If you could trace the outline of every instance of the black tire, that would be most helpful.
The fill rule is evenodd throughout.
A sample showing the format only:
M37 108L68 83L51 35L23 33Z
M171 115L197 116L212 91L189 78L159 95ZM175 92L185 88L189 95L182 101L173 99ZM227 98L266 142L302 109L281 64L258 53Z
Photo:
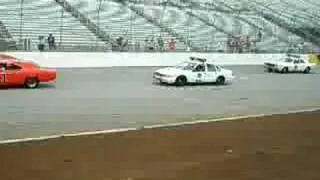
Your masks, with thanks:
M37 88L39 86L39 82L37 78L27 78L24 84L25 88L32 89Z
M310 73L311 69L312 68L308 67L302 72L306 74L309 73Z
M224 85L225 83L225 77L221 76L219 76L216 81L216 84L219 85Z
M269 68L268 67L267 72L272 72L272 70L273 69Z
M284 67L281 71L281 73L288 73L288 67Z
M180 76L176 78L175 85L179 86L183 86L186 85L187 81L187 78L184 76Z

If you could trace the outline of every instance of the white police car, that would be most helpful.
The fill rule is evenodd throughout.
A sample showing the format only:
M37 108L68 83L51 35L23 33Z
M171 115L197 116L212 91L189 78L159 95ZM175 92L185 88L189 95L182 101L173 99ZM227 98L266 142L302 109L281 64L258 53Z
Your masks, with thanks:
M301 73L308 73L310 72L313 65L306 60L302 58L299 54L287 54L284 58L277 61L272 61L264 62L264 68L269 72L290 73L288 72Z
M222 85L227 82L231 82L235 77L233 74L232 70L226 69L212 63L207 63L207 59L203 58L190 57L189 59L175 66L171 67L163 68L156 70L153 74L154 81L160 82L161 83L172 84L176 85L181 86L188 84L201 83L215 83L218 85Z

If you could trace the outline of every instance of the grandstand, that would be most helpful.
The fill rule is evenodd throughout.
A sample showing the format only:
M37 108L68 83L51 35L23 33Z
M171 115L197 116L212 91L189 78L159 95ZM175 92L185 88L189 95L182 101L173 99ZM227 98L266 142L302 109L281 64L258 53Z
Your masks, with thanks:
M76 46L78 48L82 46L89 47L95 45L96 36L87 29L86 27L82 26L80 22L69 13L65 13L63 8L54 1L50 0L25 0L23 3L23 8L22 10L23 16L20 16L21 11L20 6L20 0L9 0L5 1L1 0L0 3L0 16L2 21L5 25L14 38L18 42L22 39L30 39L34 43L32 47L35 48L38 41L39 36L43 36L47 37L51 33L55 34L57 45L63 45L64 48L72 47ZM22 18L22 22L20 27L20 17ZM103 44L100 40L99 45Z
M173 36L168 33L169 32L162 31L161 27L156 26L156 25L149 22L143 17L138 15L137 13L130 9L131 4L128 4L128 6L112 1L102 1L101 6L100 21L98 22L98 14L96 9L99 5L99 2L90 0L78 2L73 0L69 1L69 3L74 6L81 4L82 5L78 7L80 12L86 15L89 19L93 20L93 22L99 23L101 28L108 32L111 37L115 38L119 36L126 36L129 40L129 44L133 45L139 43L143 43L146 38L154 36L155 40L159 36L165 37L169 39ZM177 49L184 49L183 43L177 42Z
M318 27L320 15L318 15L320 4L315 0L287 0L275 1L257 0L253 1L243 0L216 0L214 2L207 0L79 0L0 0L0 16L1 20L0 27L0 38L4 34L7 39L15 40L20 50L23 44L21 40L30 39L32 43L32 50L36 50L39 35L47 37L49 33L53 33L59 50L65 51L69 50L98 51L110 50L111 45L115 45L117 37L122 36L128 40L128 51L139 51L145 44L145 39L154 38L156 44L157 39L160 35L167 42L171 39L176 39L176 51L184 51L189 47L193 51L226 51L226 43L230 36L239 37L249 37L252 42L250 52L279 52L286 51L290 46L304 41L308 49L319 47ZM259 31L262 35L261 39L257 37Z

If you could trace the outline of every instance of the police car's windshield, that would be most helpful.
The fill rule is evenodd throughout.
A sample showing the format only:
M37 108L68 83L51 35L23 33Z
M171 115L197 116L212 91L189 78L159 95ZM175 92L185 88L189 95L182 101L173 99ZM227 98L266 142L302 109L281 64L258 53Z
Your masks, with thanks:
M194 69L194 68L197 64L197 63L186 61L183 62L175 66L175 68L185 70L190 70Z

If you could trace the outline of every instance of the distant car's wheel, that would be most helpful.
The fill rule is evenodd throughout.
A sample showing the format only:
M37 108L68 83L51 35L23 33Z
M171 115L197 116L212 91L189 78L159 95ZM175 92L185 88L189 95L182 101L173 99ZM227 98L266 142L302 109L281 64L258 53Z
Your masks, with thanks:
M36 78L27 78L24 85L25 85L26 88L33 89L38 87L39 83L38 79Z
M187 82L187 78L184 76L180 76L176 78L175 85L180 86L184 86Z
M308 67L302 72L305 73L310 73L311 69L312 68Z
M281 72L282 73L288 73L288 67L284 67Z
M219 85L224 85L225 83L225 78L223 76L219 76L216 81L216 84Z

